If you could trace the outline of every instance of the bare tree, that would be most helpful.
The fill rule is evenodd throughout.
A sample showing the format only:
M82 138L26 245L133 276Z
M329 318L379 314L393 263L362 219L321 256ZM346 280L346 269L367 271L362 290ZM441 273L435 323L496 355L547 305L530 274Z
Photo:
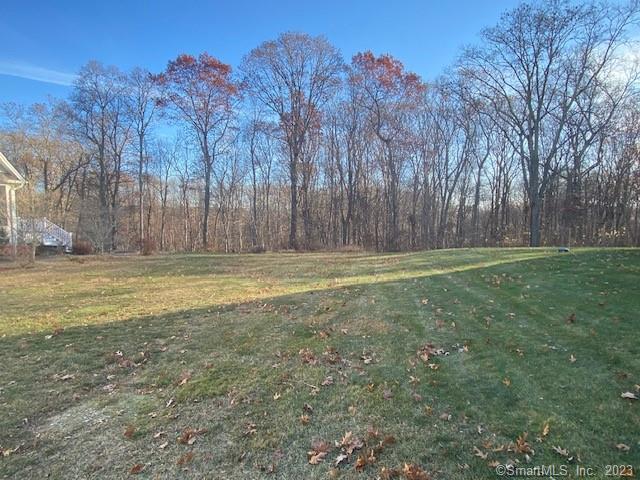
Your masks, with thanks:
M238 95L238 89L231 77L231 67L223 63L206 53L202 53L198 58L188 55L181 55L169 63L165 72L158 76L158 82L163 87L162 96L164 104L170 108L174 118L184 121L196 139L200 149L204 181L204 201L202 219L202 247L208 249L208 232L212 177L215 160L227 132L234 110L234 103Z
M463 74L474 80L478 95L489 104L502 125L517 134L511 141L515 150L519 152L530 212L529 216L530 246L539 246L541 242L541 213L542 203L553 172L571 111L579 97L596 83L615 59L616 49L623 41L625 32L636 12L634 7L621 9L605 4L574 4L567 1L548 0L540 4L524 4L503 15L498 25L483 32L483 45L467 51L461 64Z
M129 123L126 117L127 111L124 98L125 90L123 74L115 67L106 67L97 62L89 62L79 73L71 95L71 103L68 111L74 127L74 131L79 142L86 145L91 157L95 162L98 187L98 221L93 224L93 239L103 251L109 251L115 248L115 241L117 217L117 206L122 164L122 153L128 138Z
M145 176L147 168L148 158L146 147L149 130L155 115L158 97L157 84L154 77L148 71L141 68L135 68L128 75L128 88L130 113L136 137L137 159L136 169L138 190L139 238L139 248L142 249L145 237L144 218L144 200Z
M243 61L241 70L245 77L246 88L256 99L273 113L278 119L288 151L288 167L289 173L291 206L289 237L289 248L298 248L297 231L299 166L303 160L304 150L308 134L318 121L321 109L331 98L339 86L339 76L342 66L342 60L337 50L323 37L313 37L305 34L293 33L285 33L274 40L265 42L248 54Z
M400 238L399 223L399 191L403 165L403 155L398 155L399 150L407 144L409 116L415 113L425 87L418 76L409 72L405 72L402 63L387 54L376 58L371 52L355 54L352 63L349 81L359 92L359 99L368 112L368 119L381 145L381 159L380 163L384 181L387 216L385 242L385 249L390 250L398 250Z

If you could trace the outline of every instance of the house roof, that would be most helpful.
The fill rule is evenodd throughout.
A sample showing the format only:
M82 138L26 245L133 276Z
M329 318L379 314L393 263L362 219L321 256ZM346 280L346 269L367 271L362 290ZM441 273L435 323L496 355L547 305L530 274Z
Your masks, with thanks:
M0 151L0 184L16 184L20 186L24 185L27 182L24 178L11 163L7 160L5 156Z

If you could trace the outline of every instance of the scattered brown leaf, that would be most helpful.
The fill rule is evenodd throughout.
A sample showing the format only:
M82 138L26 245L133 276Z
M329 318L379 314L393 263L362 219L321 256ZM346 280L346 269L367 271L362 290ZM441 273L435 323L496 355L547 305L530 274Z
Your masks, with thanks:
M419 467L413 464L405 464L402 473L407 480L430 480L429 475L423 470Z
M342 463L348 459L348 455L344 454L345 453L340 453L336 458L335 462L334 463L335 466L339 466Z
M542 437L547 437L550 431L550 427L548 422L544 422L546 423L543 425L542 433Z
M194 454L193 452L188 452L184 454L176 461L177 465L185 465L189 463L193 460Z
M354 435L351 431L345 433L341 440L336 446L343 448L345 452L349 455L355 450L361 449L364 445L362 440Z
M300 350L299 350L298 354L302 362L309 365L316 365L317 363L317 359L314 353L308 348L304 348Z
M327 376L323 381L321 384L323 386L328 386L333 384L334 382L333 377L331 376Z
M475 446L473 447L474 455L484 460L486 460L488 456L488 453L481 450L477 447Z
M569 452L565 449L560 447L561 446L553 446L552 449L555 452L564 457L568 457L569 456Z
M183 386L187 384L190 379L191 379L192 375L190 371L183 371L180 375L179 380L178 378L177 386Z
M132 425L128 425L125 430L123 434L125 438L130 439L132 438L136 431L136 428Z
M515 447L516 451L520 453L527 454L534 453L530 445L527 441L528 432L524 432L523 434L519 436L516 440Z
M308 464L316 465L323 461L328 454L330 452L331 448L330 444L324 441L319 441L317 440L312 443L311 449L308 453Z
M185 428L181 434L178 438L178 443L189 445L193 445L195 443L197 435L205 434L208 431L205 429L201 429Z

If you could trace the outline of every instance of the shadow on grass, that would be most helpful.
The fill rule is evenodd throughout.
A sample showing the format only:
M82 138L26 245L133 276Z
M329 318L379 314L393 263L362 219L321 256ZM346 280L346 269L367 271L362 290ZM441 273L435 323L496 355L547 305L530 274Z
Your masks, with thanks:
M158 429L177 431L195 421L212 431L196 444L198 459L189 466L194 478L215 466L226 470L229 479L263 475L255 465L276 462L286 478L323 478L329 465L311 469L304 456L313 438L336 439L349 430L363 431L372 423L399 439L383 459L392 467L413 461L447 473L445 478L462 478L456 464L467 462L478 476L487 472L485 464L472 454L486 437L497 444L512 441L527 430L532 440L545 422L552 424L552 441L594 463L629 460L610 446L618 442L631 444L640 424L637 411L618 397L636 381L640 367L635 314L640 308L640 299L633 291L640 262L639 251L583 252L572 255L509 261L480 266L455 264L455 254L441 266L445 273L418 274L425 264L416 253L406 255L415 264L382 265L398 279L343 285L227 305L217 305L85 327L71 327L47 340L44 333L0 338L0 360L5 367L0 374L0 445L4 448L23 445L21 450L6 458L0 469L15 475L25 471L68 474L78 467L85 476L94 467L97 444L87 447L87 434L97 435L96 430L77 427L61 431L72 440L56 445L48 426L61 421L61 414L91 404L91 412L102 412L109 441L126 442L127 449L106 454L104 464L114 463L120 469L109 473L101 467L99 476L120 477L125 466L137 462L150 463L149 472L179 474L173 458L165 466L151 438ZM433 360L437 370L418 362L416 350L429 341L451 353ZM238 452L251 452L239 464L232 451L207 459L204 449L218 448L222 433ZM552 463L559 460L548 444L539 444L537 461ZM315 405L310 426L298 421L306 403ZM138 437L121 439L127 421L137 426ZM258 424L256 433L246 433L252 423ZM568 324L566 320L574 312L577 320ZM333 384L320 386L331 375Z

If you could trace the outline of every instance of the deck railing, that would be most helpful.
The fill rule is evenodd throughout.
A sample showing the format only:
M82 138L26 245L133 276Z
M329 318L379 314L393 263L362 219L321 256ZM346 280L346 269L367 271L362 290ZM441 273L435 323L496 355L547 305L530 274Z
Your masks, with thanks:
M18 218L18 229L19 235L26 241L31 241L35 238L41 243L46 245L51 243L50 239L54 239L55 243L59 246L65 247L66 250L71 250L73 242L73 237L72 233L65 230L58 225L45 218Z

